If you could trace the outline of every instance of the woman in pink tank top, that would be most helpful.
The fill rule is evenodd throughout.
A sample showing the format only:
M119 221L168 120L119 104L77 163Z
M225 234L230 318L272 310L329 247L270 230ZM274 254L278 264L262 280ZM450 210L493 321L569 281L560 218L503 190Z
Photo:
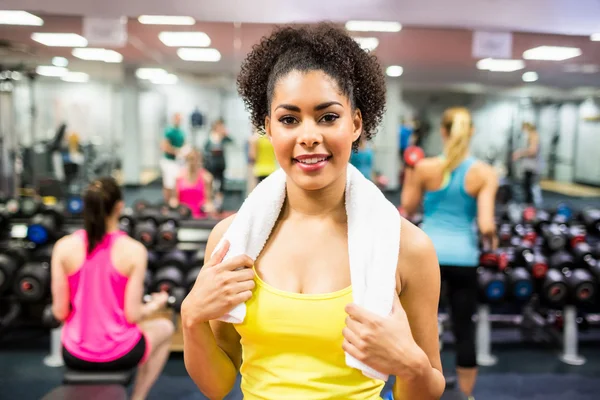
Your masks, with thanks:
M203 218L214 213L215 209L212 200L212 175L202 167L202 163L200 153L195 149L191 149L186 156L186 166L182 171L176 182L176 200L174 204L183 204L189 207L194 218Z
M150 302L143 304L142 299L144 292L143 282L146 273L147 251L144 246L132 239L118 229L118 221L124 205L121 190L113 178L102 178L93 182L86 190L83 197L84 207L83 212L84 228L59 240L55 245L52 256L52 308L54 316L64 323L62 329L63 358L68 368L79 370L104 371L116 371L139 367L132 399L145 399L168 358L170 342L174 329L172 322L166 319L143 320L166 305L168 295L164 293L153 294Z

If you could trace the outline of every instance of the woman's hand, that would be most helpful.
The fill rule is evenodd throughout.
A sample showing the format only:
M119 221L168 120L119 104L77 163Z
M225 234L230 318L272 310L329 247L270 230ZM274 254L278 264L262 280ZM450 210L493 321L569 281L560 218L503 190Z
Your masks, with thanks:
M255 285L252 259L246 255L242 255L231 258L224 262L222 261L229 248L229 241L224 241L220 248L202 268L192 289L182 303L181 314L184 326L189 326L220 318L236 306L250 299Z
M422 374L426 369L429 363L428 359L425 353L416 343L413 338L407 316L399 300L398 296L394 296L392 312L388 317L381 317L366 310L354 304L350 304L345 308L349 316L346 319L346 326L343 330L344 341L342 346L345 352L379 372L397 376L402 379L408 381Z

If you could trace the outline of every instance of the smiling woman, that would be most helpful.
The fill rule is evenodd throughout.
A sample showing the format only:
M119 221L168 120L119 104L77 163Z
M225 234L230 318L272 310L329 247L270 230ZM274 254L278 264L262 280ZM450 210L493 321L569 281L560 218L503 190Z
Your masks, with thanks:
M264 204L263 209L274 204L265 189L281 178L285 199L266 243L255 259L243 253L235 255L241 244L221 240L236 216L224 220L215 227L207 244L205 265L182 307L185 364L190 375L203 393L212 399L222 399L233 388L238 369L242 376L241 388L245 399L381 399L384 382L382 376L395 375L394 398L399 399L432 399L440 397L444 387L438 348L437 315L440 281L436 256L430 241L420 230L398 216L395 208L381 196L383 204L369 204L366 196L355 208L392 207L391 221L399 221L402 235L389 250L391 272L389 289L391 314L378 315L354 303L361 294L354 273L358 259L351 263L348 222L353 196L346 193L346 187L360 180L361 188L380 192L348 163L361 138L370 140L375 134L385 108L385 80L379 63L342 30L327 23L310 27L287 27L278 29L255 46L244 62L238 80L239 91L251 115L252 123L272 142L275 155L282 170L262 181L245 204ZM373 244L354 241L351 255L373 261L372 252L361 254L361 245L371 249ZM245 313L236 323L224 322L243 302ZM381 269L373 262L366 264L366 274L377 274ZM372 219L382 218L383 213L374 213ZM244 240L255 243L258 236Z

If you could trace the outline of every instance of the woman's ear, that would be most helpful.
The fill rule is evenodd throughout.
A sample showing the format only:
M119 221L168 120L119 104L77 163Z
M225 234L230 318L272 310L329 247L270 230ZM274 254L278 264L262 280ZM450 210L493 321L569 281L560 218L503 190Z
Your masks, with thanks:
M265 129L264 127L265 133L269 139L270 141L271 137L270 122L270 116L266 116L265 119Z
M353 134L353 139L352 141L354 142L359 139L362 133L363 123L362 119L362 115L359 109L357 108L354 113L353 122L354 129Z

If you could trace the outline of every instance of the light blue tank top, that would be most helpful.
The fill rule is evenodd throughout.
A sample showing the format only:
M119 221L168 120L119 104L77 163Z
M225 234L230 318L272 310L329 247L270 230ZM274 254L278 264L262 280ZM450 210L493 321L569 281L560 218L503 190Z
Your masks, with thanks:
M478 241L478 234L476 222L477 210L477 200L466 192L464 183L466 174L476 160L468 156L455 170L451 172L448 184L439 190L426 192L424 198L424 211L422 228L428 235L434 244L440 265L478 267L480 253Z
M350 160L350 163L358 169L366 178L370 180L372 179L373 165L373 150L368 147L363 149L359 149L357 153L352 152Z

